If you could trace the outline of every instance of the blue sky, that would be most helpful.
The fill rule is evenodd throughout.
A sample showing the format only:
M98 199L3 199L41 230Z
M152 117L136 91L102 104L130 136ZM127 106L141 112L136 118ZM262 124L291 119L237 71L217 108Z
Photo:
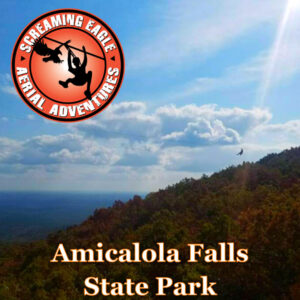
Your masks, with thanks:
M266 154L300 144L300 84L300 0L272 0L150 1L137 0L99 1L5 1L1 2L0 34L2 42L0 68L0 190L64 190L135 191L148 192L176 182L185 177L200 177L204 172L208 174L244 160L254 161ZM32 112L16 94L10 78L10 60L14 43L25 26L33 19L43 13L57 8L79 8L93 13L108 23L118 36L123 47L126 64L125 77L121 90L111 106L98 116L86 121L70 125L48 121ZM235 155L242 146L246 154L240 158Z

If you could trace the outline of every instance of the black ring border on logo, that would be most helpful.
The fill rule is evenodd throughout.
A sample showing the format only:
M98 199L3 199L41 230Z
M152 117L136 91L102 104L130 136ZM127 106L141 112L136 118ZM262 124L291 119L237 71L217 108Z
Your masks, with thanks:
M66 104L66 105L79 103L87 99L87 97L84 98L80 100L71 102L63 102L52 98L48 96L43 92L40 90L34 79L34 77L32 73L31 63L34 50L33 52L32 50L30 57L29 65L30 71L30 75L32 79L35 86L41 94L42 94L47 98L57 103L62 104ZM104 64L105 66L103 75L101 80L99 84L95 90L94 93L97 91L102 84L104 80L107 69L107 67L106 58L103 50L101 46L94 36L92 36L92 37L96 42L99 46L103 56L104 54ZM49 34L57 30L64 29L69 29L78 30L83 32L87 34L83 29L70 27L59 27L61 28L56 28L52 30L51 30L44 35L39 38L41 39L45 37Z
M67 122L75 122L87 119L99 113L107 107L112 101L115 97L119 90L123 81L125 68L124 57L123 50L119 41L117 37L111 28L102 20L96 16L92 14L82 10L76 9L57 9L59 10L54 10L46 13L42 15L35 19L27 25L20 35L14 47L11 64L11 71L13 76L14 82L19 94L24 102L28 106L40 115L42 115L46 118L66 123ZM35 23L43 18L44 18L55 13L62 13L64 12L73 12L83 14L87 16L96 20L110 31L110 34L113 36L121 55L120 54L121 66L121 70L119 80L117 85L113 93L108 101L97 110L89 115L76 118L67 119L51 116L39 110L29 102L27 100L23 94L18 84L14 70L15 70L15 59L16 53L18 48L16 47L20 42L23 37L25 32Z

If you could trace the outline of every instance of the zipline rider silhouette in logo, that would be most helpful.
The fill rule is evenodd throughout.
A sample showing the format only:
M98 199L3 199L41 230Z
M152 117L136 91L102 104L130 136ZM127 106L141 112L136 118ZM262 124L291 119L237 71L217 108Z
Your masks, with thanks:
M54 120L65 122L79 121L93 116L107 107L113 100L120 88L124 74L124 56L119 40L107 24L92 14L77 9L61 9L44 14L30 23L23 31L15 45L12 58L12 70L13 80L18 92L25 103L36 112L45 117Z
M68 88L68 84L71 83L77 86L84 86L87 82L87 88L84 92L85 96L89 99L91 99L91 93L90 88L92 77L92 71L86 72L87 58L87 53L84 45L82 47L84 55L84 59L82 63L80 63L80 59L75 55L71 49L71 46L69 46L70 40L66 41L68 42L63 43L57 42L62 44L53 50L48 48L47 44L42 41L38 41L34 49L36 53L43 56L48 55L42 60L45 62L53 61L55 63L60 63L64 62L58 57L63 53L59 50L63 46L67 47L68 53L68 71L75 75L75 77L67 79L66 81L59 80L59 84L65 88ZM72 58L73 56L73 62L75 69L72 65ZM50 40L54 41L53 39Z
M69 48L68 55L68 62L69 70L73 75L74 73L75 77L67 79L66 81L61 81L60 79L59 84L60 84L65 88L67 88L69 83L79 86L83 85L87 83L87 88L85 92L84 93L88 99L91 99L91 95L90 88L92 77L92 72L90 71L86 72L87 59L87 55L84 45L83 47L84 55L84 59L81 65L80 63L80 59L74 55L74 53ZM71 55L73 58L73 63L75 66L75 68L73 68L72 64Z

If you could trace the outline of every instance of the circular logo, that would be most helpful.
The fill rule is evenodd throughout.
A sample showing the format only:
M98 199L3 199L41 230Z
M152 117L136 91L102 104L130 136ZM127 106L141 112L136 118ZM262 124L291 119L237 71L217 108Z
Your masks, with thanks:
M72 122L87 119L99 113L110 104L120 89L124 74L124 55L118 38L109 26L99 18L87 12L75 9L61 9L46 13L34 20L23 30L16 43L13 51L11 68L13 80L16 88L21 97L30 108L39 114L49 119L65 122Z

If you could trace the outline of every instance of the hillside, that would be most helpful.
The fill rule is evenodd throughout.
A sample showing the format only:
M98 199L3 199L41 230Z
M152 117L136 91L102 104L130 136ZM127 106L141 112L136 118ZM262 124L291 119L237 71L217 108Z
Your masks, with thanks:
M137 196L125 203L118 201L110 208L99 209L82 224L51 235L44 241L7 247L3 245L0 251L0 299L83 299L83 280L89 276L107 277L110 281L123 281L130 276L135 281L144 280L154 287L156 276L171 276L178 281L197 281L201 274L207 275L214 281L218 282L216 289L220 299L299 299L300 276L300 244L300 148L294 148L278 154L270 154L256 163L245 163L236 167L230 167L209 177L205 176L198 180L186 179L165 189L148 195L143 199ZM90 248L95 249L98 242L102 242L105 248L128 248L135 241L140 241L143 248L156 248L156 242L165 242L166 247L180 249L184 256L181 264L87 264L50 264L49 261L53 256L59 243L64 243L66 248ZM249 248L249 262L242 264L207 264L203 263L187 264L185 255L186 243L203 243L217 248L217 242L227 242L234 241L237 247ZM174 299L170 295L163 299ZM148 299L155 299L153 295Z

